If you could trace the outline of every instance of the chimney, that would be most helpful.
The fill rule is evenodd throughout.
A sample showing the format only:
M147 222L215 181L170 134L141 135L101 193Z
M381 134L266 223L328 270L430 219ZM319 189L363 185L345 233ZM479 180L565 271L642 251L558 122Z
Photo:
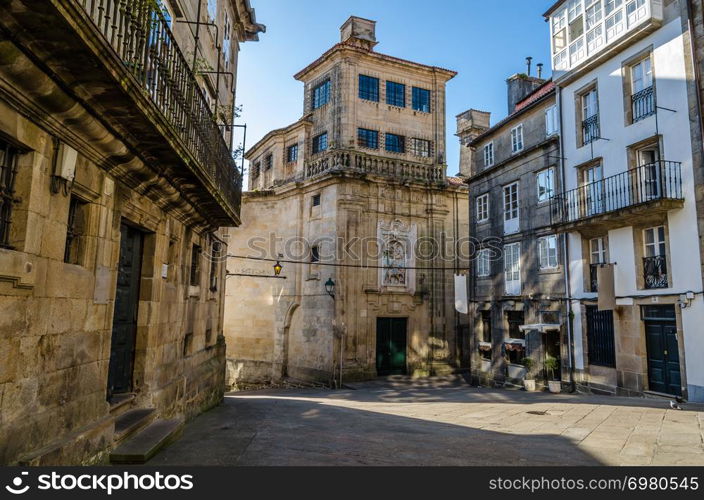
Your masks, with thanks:
M541 78L543 64L538 64L538 70L539 74L537 78L530 75L532 64L532 57L526 57L527 74L516 74L507 79L508 93L508 113L513 114L517 103L524 99L539 87L546 82Z
M461 177L469 177L472 173L472 165L474 153L468 144L484 132L490 128L490 113L471 109L456 116L457 122L457 129L456 136L458 136L460 141L460 164L459 169Z
M355 45L371 51L377 43L375 35L375 21L357 17L352 15L340 28L341 42Z

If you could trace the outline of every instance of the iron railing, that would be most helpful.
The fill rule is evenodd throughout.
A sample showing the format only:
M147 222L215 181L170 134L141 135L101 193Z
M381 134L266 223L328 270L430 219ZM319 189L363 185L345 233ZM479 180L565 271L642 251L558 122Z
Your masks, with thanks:
M157 2L153 0L78 0L89 18L98 29L146 94L199 165L200 169L208 175L216 188L238 211L241 192L241 176L194 74L178 45Z
M12 211L14 203L17 201L15 195L15 181L17 170L17 151L8 143L0 140L0 248L6 248L11 249L10 240L10 229L12 221Z
M596 114L586 119L582 122L583 140L583 144L588 144L600 137L599 116L600 115Z
M441 182L445 179L443 167L436 165L419 163L402 160L342 151L336 151L317 156L307 163L305 170L306 179L337 169L368 174L393 177L397 179L414 180L421 182Z
M569 223L585 219L654 201L666 199L675 200L683 200L681 176L681 163L669 161L658 161L653 163L637 167L613 176L589 183L551 198L551 216L553 224Z
M644 284L646 289L668 288L668 279L666 257L664 256L643 257Z
M655 113L655 98L654 87L651 86L632 95L631 99L632 101L632 121L636 122L649 116Z

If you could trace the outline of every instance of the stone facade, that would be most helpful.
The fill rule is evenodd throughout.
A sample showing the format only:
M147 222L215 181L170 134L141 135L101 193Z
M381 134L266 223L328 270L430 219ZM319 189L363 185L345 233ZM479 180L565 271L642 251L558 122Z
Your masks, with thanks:
M461 164L469 188L470 234L477 244L469 280L471 371L475 382L495 386L522 385L522 378L537 379L539 388L548 380L542 365L547 356L560 360L565 377L569 374L569 353L566 340L565 288L563 269L562 241L551 228L550 197L560 189L559 147L555 90L552 82L523 75L515 75L508 79L510 114L490 129L488 113L470 110L457 116L457 132L461 145ZM507 283L509 257L516 257L507 248L518 249L517 279ZM533 366L528 372L523 365L526 358L533 360Z
M239 224L239 182L227 145L230 136L221 136L211 117L216 105L197 93L207 75L183 77L197 103L189 108L204 120L186 142L174 124L176 104L167 100L177 90L155 66L143 73L118 61L127 56L109 43L88 2L51 1L43 2L2 2L0 21L6 34L0 38L0 123L2 216L0 250L0 464L66 465L103 462L122 437L116 433L116 420L128 409L153 409L154 418L184 420L216 404L222 399L225 349L222 328L225 265L210 257L226 251L220 226ZM218 1L218 22L224 30L224 12L230 16L233 36L230 54L235 54L241 41L254 38L261 30L247 1ZM193 41L170 36L166 18L151 27L169 42L187 45ZM196 2L179 1L171 23L196 11ZM207 162L199 141L207 135L212 142ZM216 53L204 44L202 54L216 66ZM234 94L222 93L221 107L232 107ZM236 191L221 190L220 183L226 179Z
M466 190L458 179L445 177L445 83L455 75L451 71L407 61L375 52L374 22L352 17L341 28L342 41L295 76L304 83L304 110L302 119L286 128L272 131L247 152L250 168L250 192L243 194L243 226L231 231L230 254L269 260L230 258L228 264L229 273L226 296L225 331L228 347L228 381L231 385L277 381L285 377L334 385L391 372L417 375L446 372L466 366L466 348L462 332L467 320L454 310L453 273L468 267L460 257L458 238L467 234ZM391 327L397 365L388 368L384 330ZM441 245L444 251L417 251L421 241ZM285 280L272 279L275 259L280 258ZM386 139L391 134L404 137L405 147L398 148ZM371 87L360 90L361 80L371 76ZM325 289L334 281L334 298ZM324 148L320 135L327 134Z

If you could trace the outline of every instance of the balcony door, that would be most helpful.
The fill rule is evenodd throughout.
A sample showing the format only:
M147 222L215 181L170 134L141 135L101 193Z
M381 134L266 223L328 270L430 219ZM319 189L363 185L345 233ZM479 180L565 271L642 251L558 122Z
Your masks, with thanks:
M638 165L637 168L637 173L639 196L638 198L640 202L644 202L659 198L661 197L661 184L659 163L660 157L659 150L656 146L652 146L636 151Z
M519 214L519 205L518 182L516 182L504 187L504 234L512 234L518 232L520 229Z
M598 164L588 167L583 170L584 204L584 210L587 217L599 214L604 211L604 197L603 174L603 168L601 164Z
M521 294L521 285L520 252L521 247L520 243L512 243L504 246L504 267L505 289L505 294L513 296Z

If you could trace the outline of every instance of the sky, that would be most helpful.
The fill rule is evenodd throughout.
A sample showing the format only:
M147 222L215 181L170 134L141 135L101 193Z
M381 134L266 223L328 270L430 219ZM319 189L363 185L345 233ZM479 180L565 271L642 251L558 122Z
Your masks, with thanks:
M293 79L294 75L339 41L339 28L350 15L376 20L377 52L458 71L458 75L448 82L446 111L448 176L459 171L459 144L455 135L456 115L470 108L492 112L492 125L507 116L506 77L526 71L525 57L533 56L533 67L540 62L545 64L544 75L550 76L549 27L542 16L555 0L252 0L258 22L267 25L266 33L260 33L260 42L247 42L241 45L238 71L237 102L244 107L238 123L247 123L246 148L251 147L269 131L293 123L301 117L303 105L303 84Z

